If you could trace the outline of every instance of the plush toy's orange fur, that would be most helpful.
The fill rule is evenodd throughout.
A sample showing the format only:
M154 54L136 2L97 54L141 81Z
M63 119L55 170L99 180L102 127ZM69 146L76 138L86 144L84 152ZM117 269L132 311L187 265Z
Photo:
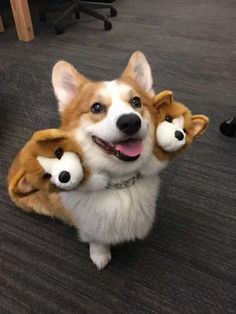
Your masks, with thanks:
M186 135L186 144L182 148L177 151L173 152L167 152L162 149L158 144L155 138L155 145L154 152L156 156L159 160L170 160L181 153L192 143L194 139L201 135L206 129L210 120L204 115L192 115L191 111L187 107L180 103L174 100L172 91L166 90L161 92L154 97L152 108L150 108L156 129L159 124L164 121L166 116L170 116L174 119L182 115L184 118L184 128Z
M38 155L51 158L55 158L55 152L59 147L65 151L76 152L81 158L82 154L80 147L71 139L68 136L65 132L59 129L50 129L40 131L34 133L32 137L25 145L18 154L13 162L8 174L8 192L13 202L18 206L27 211L35 211L39 213L57 217L65 221L70 223L71 220L61 203L58 194L61 190L51 183L50 178L45 172L44 170L37 160ZM87 170L85 172L85 178L88 174Z

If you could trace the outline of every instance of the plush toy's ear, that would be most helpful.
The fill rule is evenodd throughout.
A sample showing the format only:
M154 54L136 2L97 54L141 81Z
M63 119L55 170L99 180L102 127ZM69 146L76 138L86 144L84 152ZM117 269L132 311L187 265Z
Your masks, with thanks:
M154 107L157 109L163 106L170 106L173 102L173 92L168 90L166 90L161 92L154 97Z
M21 169L20 169L12 180L9 185L9 191L10 195L14 197L17 196L24 197L32 194L38 191L39 190L35 189L27 178L26 173Z
M41 142L51 140L57 140L62 139L67 137L66 133L63 130L59 129L45 129L47 130L43 130L37 131L34 133L32 138L37 142Z
M152 87L153 83L152 74L150 66L146 58L142 52L138 51L135 51L130 58L127 66L122 74L122 76L127 77L129 77L135 80L139 86L145 90L146 92L150 92L153 93Z
M208 117L207 117L204 115L194 115L192 116L191 127L189 131L189 134L194 137L196 137L202 134L206 129L208 125L209 121Z
M67 105L77 96L80 91L82 84L86 81L85 77L78 72L72 65L67 62L63 61L58 61L55 65L52 72L52 82L55 94L58 100L59 104L59 111L63 111L66 106Z

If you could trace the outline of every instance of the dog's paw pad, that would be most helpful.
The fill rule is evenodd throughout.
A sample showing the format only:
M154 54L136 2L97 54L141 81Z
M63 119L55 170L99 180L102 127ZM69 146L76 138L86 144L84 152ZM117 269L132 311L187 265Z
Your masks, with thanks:
M111 259L111 255L110 252L106 254L91 254L90 257L92 261L96 266L98 270L102 270L103 269L107 266Z

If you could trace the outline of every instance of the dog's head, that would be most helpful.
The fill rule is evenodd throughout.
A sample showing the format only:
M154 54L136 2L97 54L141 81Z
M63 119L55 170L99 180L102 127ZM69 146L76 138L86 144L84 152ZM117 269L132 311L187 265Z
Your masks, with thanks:
M187 107L173 99L173 93L170 91L164 91L154 96L154 109L153 116L155 120L156 130L156 141L157 145L155 150L156 156L160 159L170 159L172 158L181 152L192 143L193 140L202 134L205 130L208 124L209 120L205 115L192 115L191 111Z
M55 93L59 103L59 109L62 120L62 128L70 132L75 139L82 145L85 153L85 158L91 168L102 169L118 174L124 174L135 170L140 167L153 150L153 145L152 138L154 131L149 111L146 106L151 104L153 95L152 86L152 76L150 67L144 55L140 52L137 52L132 55L126 68L119 79L112 81L93 82L82 75L71 65L63 61L58 62L53 69L52 81Z
M8 183L9 181L9 194L13 197L23 197L38 191L39 190L50 192L58 192L62 190L70 190L74 188L79 184L83 177L83 171L80 160L81 152L77 144L75 144L73 140L69 139L67 135L64 131L57 129L49 129L35 132L31 138L22 149L15 159L9 172Z

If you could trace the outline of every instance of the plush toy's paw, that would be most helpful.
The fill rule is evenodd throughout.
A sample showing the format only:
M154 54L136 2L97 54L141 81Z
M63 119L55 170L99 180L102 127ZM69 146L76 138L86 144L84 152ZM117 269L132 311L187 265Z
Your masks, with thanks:
M95 243L90 243L90 257L92 261L96 266L98 270L102 270L103 269L107 266L111 259L111 256L110 247L106 245Z

